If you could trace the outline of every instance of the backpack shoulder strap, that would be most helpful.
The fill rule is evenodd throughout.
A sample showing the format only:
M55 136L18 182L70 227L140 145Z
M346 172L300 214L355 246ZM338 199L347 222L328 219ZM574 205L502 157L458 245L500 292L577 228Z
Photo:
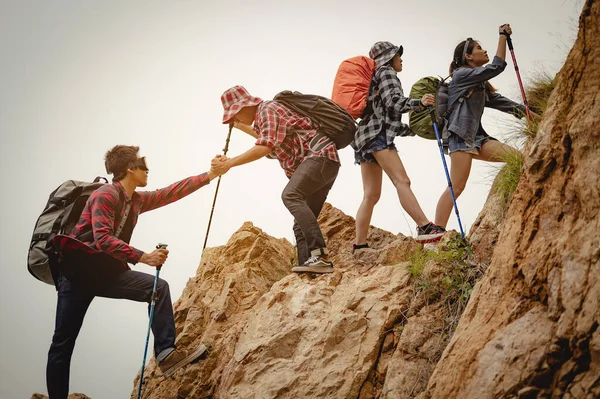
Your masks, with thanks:
M471 88L465 92L452 104L444 114L442 117L446 119L447 119L450 114L463 102L471 96L475 90L475 88Z

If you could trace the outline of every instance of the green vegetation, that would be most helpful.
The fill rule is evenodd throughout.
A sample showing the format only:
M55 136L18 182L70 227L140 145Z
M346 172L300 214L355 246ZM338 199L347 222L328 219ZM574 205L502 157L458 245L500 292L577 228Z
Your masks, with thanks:
M468 263L469 256L473 254L471 248L461 239L460 235L457 234L439 246L437 252L427 250L420 246L416 248L409 258L408 270L413 278L413 287L416 295L423 296L428 304L441 301L446 309L445 327L443 333L446 339L450 338L467 303L475 283L483 275L483 267ZM431 263L431 271L426 267Z
M522 154L510 152L502 155L501 158L505 164L499 172L496 178L493 189L495 193L501 196L503 202L504 212L508 209L512 196L518 185L520 179L524 158ZM552 77L548 74L544 72L537 73L527 87L526 93L530 109L542 117L548 105L548 100L556 84L556 77ZM517 136L525 139L525 146L527 146L527 142L537 135L539 122L535 120L530 121L526 121L524 125L521 122L516 129L519 132Z
M526 93L529 105L532 110L540 115L544 113L547 107L549 98L556 84L556 76L553 77L544 72L542 72L535 75L528 87Z

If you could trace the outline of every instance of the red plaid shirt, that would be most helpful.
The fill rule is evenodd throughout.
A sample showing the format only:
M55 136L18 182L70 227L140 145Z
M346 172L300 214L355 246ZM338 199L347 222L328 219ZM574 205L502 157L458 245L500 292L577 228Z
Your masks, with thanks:
M209 176L205 173L197 176L193 176L175 183L167 187L153 191L135 191L131 197L126 192L121 183L106 184L92 193L88 199L81 215L80 219L69 236L57 235L53 242L62 250L82 250L90 254L97 254L104 253L123 262L123 268L128 268L126 262L134 264L138 262L144 252L129 245L129 236L122 239L115 237L114 233L124 215L128 203L132 203L129 214L131 220L130 231L135 227L139 214L153 210L178 200L194 192L203 186L209 183ZM88 241L80 241L75 238L85 231L89 231L91 226L93 237ZM120 208L119 215L114 214Z
M254 129L259 136L256 145L266 146L274 150L267 157L273 159L277 158L289 179L300 164L306 159L313 157L324 157L340 164L339 156L334 142L326 136L317 134L318 125L309 118L299 114L277 101L263 101L258 106L254 124Z

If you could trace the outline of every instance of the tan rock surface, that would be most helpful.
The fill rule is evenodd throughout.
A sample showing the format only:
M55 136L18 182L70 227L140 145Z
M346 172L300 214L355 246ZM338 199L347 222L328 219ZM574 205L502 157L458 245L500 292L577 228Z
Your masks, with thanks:
M590 0L584 5L578 38L561 72L540 129L527 156L520 184L514 196L490 266L485 277L475 289L454 336L429 382L425 398L600 398L600 348L599 344L600 298L600 132L599 127L600 103L600 1Z
M500 233L503 227L506 216L504 208L504 201L500 195L494 192L494 184L491 189L483 209L471 227L469 234L469 242L476 256L477 261L487 265L491 262L492 256L497 244Z
M441 334L444 317L443 309L415 293L406 260L419 245L411 238L396 236L373 227L370 232L372 248L351 255L350 246L354 236L354 220L327 203L319 219L336 267L334 274L315 277L289 273L294 249L287 241L274 239L247 222L223 247L206 250L196 277L191 279L175 307L180 347L188 347L209 341L214 347L208 358L178 371L173 379L163 379L152 360L145 374L145 398L319 398L377 398L383 391L387 397L409 398L422 391L447 341ZM426 267L433 280L444 278L444 270L434 262Z

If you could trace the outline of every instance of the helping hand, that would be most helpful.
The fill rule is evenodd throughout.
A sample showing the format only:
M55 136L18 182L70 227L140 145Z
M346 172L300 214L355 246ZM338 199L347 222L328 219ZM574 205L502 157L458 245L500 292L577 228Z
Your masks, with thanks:
M230 159L225 156L221 155L217 155L211 162L211 170L216 176L220 176L224 174L230 169L229 160Z

